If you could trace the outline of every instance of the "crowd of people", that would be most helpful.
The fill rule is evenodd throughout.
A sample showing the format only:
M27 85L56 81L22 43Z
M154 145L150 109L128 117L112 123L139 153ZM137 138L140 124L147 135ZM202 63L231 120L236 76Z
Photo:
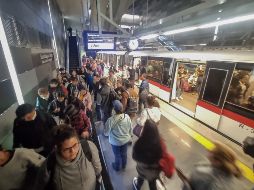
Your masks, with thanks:
M141 84L137 90L132 81L125 77L118 78L115 74L115 69L109 69L109 76L104 76L105 63L96 59L86 59L82 68L73 70L68 74L64 68L59 69L56 78L50 80L48 87L39 87L35 106L27 103L18 106L13 126L13 147L8 142L8 138L0 144L0 189L7 190L35 189L40 190L68 190L72 189L81 190L95 190L100 184L102 179L101 174L102 168L98 148L93 142L93 121L101 121L104 127L104 134L109 140L115 158L111 166L116 172L123 170L128 167L127 158L127 149L132 143L135 134L138 138L133 146L132 156L137 165L138 176L133 179L133 190L140 190L145 179L149 184L150 190L159 190L159 184L163 186L160 176L162 172L169 179L175 171L174 156L167 151L166 145L158 130L161 116L160 105L154 96L149 95L149 86L145 72L140 75ZM217 190L234 189L233 180L241 176L241 172L236 163L236 157L231 149L219 143L215 143L215 147L210 153L209 158L210 162L202 165L198 165L188 181L189 186L184 185L183 189L191 188L197 190L202 189Z

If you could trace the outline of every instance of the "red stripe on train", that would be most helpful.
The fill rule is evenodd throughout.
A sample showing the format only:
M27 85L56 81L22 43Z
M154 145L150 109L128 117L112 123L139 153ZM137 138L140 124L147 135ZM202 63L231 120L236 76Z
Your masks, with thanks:
M168 92L171 92L171 88L167 87L163 85L161 85L161 84L151 80L148 80L149 83L160 88L161 89Z
M234 112L224 109L222 113L225 116L231 119L241 123L248 126L252 128L254 128L254 120L247 118Z
M203 101L200 101L200 99L197 103L197 105L209 110L217 114L221 115L222 111L222 109L210 104Z
M231 119L241 123L252 128L254 128L254 120L247 118L241 115L231 111L224 109L223 110L215 106L199 100L197 103L197 105L209 110L217 114L225 116Z

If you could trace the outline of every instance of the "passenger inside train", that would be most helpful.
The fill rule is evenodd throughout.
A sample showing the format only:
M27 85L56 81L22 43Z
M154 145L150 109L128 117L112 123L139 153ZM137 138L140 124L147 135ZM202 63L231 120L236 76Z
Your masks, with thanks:
M196 190L254 190L254 54L253 50L254 44L254 0L238 0L135 0L129 1L103 0L91 0L71 1L67 0L17 1L0 1L0 166L0 190Z

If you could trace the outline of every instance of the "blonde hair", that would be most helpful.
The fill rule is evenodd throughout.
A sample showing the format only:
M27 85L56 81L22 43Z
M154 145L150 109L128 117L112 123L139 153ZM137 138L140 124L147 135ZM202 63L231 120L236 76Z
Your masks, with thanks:
M235 152L230 148L226 145L223 144L219 142L214 142L215 147L211 151L211 152L213 155L213 159L220 163L219 169L230 175L232 175L238 178L242 176L242 173L239 167L237 166L236 161L237 161Z

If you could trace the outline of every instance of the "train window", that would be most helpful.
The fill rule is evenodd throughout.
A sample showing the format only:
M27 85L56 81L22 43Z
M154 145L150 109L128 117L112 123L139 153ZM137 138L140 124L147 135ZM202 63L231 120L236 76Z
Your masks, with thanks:
M203 95L203 100L218 106L220 101L221 93L222 93L226 77L227 77L227 72L229 71L225 70L212 68L210 68L208 74Z
M227 103L232 104L251 111L254 111L254 68L251 69L236 69L233 74L232 80L230 85L229 90L226 101Z
M148 64L146 70L147 75L149 78L153 78L161 82L162 78L163 62L162 60L157 60L153 59L155 60L148 60Z
M170 59L166 60L168 59L164 60L163 67L162 80L162 84L168 86L172 85L171 84L172 78L170 75L173 73L170 73L171 66L170 68L172 61L172 59Z

